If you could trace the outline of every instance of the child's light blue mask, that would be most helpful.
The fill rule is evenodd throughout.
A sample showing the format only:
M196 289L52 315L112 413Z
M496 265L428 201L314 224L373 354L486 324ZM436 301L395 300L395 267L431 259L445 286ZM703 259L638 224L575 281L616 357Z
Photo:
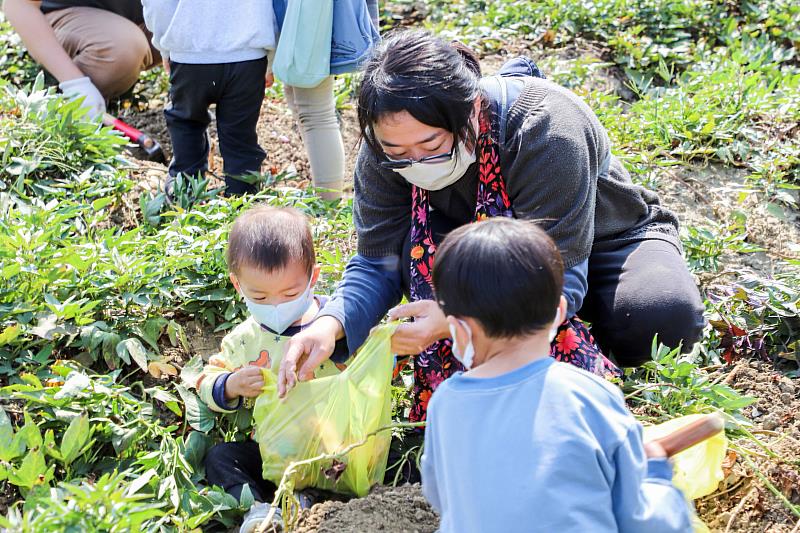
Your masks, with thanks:
M269 304L259 304L252 301L242 294L248 309L257 322L265 326L276 333L281 334L304 315L311 303L312 293L311 279L308 286L304 292L294 300L275 305Z

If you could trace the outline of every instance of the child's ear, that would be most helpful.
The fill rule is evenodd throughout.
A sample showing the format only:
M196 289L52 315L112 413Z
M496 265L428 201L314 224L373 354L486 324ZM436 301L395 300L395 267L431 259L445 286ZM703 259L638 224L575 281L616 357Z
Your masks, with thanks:
M321 266L317 264L313 267L312 274L310 284L312 288L315 286L319 279L321 268Z
M559 302L558 311L560 320L558 321L559 325L564 322L567 318L567 314L568 304L566 299L562 294Z
M231 273L230 272L229 277L233 285L237 292L237 293L241 294L241 291L238 280L235 275L235 274Z

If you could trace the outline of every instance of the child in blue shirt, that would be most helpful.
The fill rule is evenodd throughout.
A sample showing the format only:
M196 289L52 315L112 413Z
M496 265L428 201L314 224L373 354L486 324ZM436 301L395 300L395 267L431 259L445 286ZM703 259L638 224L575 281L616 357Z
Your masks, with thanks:
M671 484L671 468L660 445L642 443L642 427L627 410L620 390L597 376L549 357L550 341L567 308L562 292L564 266L552 239L530 222L499 217L454 230L439 248L433 278L437 299L450 324L454 355L469 369L441 383L429 404L422 469L423 493L441 517L441 532L601 532L612 531L658 533L691 531L689 508L681 493Z

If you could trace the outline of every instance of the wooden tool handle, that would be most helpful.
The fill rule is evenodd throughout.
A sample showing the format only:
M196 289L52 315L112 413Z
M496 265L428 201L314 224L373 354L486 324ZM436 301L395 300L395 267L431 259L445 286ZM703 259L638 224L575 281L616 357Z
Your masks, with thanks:
M666 436L653 440L663 447L668 457L670 457L698 443L711 437L724 429L724 421L719 416L713 415L706 415L692 423Z

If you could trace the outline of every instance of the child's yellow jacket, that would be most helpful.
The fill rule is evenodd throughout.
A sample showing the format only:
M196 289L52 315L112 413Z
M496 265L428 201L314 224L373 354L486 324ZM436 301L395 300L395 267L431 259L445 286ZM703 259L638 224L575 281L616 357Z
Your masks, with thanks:
M238 400L229 405L218 405L213 396L214 382L224 374L234 372L248 364L270 369L273 373L277 374L287 343L291 336L277 335L265 329L251 317L240 324L223 339L220 353L212 356L195 383L196 388L202 401L212 410L226 413L235 411ZM335 374L346 368L346 364L341 364L328 360L321 364L315 372L315 378ZM251 408L253 402L245 401L244 408Z

